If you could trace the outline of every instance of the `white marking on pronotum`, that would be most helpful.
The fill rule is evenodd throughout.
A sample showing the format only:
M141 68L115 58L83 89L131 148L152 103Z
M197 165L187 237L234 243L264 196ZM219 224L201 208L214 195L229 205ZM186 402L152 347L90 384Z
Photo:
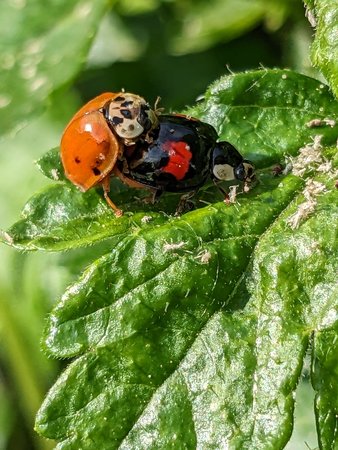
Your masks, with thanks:
M216 178L220 180L229 181L227 180L232 180L236 177L234 175L234 171L233 167L228 164L215 164L213 168L213 173Z

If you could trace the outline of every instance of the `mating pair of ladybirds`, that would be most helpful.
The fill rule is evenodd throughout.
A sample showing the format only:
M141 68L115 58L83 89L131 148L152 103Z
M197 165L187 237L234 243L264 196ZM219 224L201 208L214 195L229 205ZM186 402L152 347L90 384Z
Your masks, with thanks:
M214 180L238 180L248 183L254 178L254 169L252 163L244 159L234 147L227 142L217 142L217 133L211 125L190 117L178 114L160 114L158 110L150 108L149 104L140 96L123 92L119 93L105 93L91 100L80 109L71 120L65 130L61 142L61 157L67 178L84 192L98 184L102 185L105 199L117 216L121 216L122 212L109 197L110 176L114 175L131 187L149 189L157 198L163 191L176 192L184 192L195 191L210 178Z

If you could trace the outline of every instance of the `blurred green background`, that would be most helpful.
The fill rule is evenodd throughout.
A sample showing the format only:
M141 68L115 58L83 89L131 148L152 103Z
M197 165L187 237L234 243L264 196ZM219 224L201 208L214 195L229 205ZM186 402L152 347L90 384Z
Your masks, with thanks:
M312 30L305 16L305 10L301 0L122 0L118 1L96 0L90 1L42 0L4 0L0 6L0 154L1 168L0 187L1 229L5 229L18 219L25 201L48 183L38 171L33 162L49 149L58 145L63 128L76 109L85 101L104 91L118 91L122 89L140 94L152 104L159 95L165 111L178 111L195 102L211 82L227 73L263 67L288 67L315 77L320 77L310 66L309 57ZM45 317L67 285L83 269L85 250L77 250L70 254L20 253L2 244L1 251L0 280L0 449L53 449L53 444L38 437L33 430L34 416L48 388L65 363L49 360L40 350L40 341ZM289 449L314 448L316 444L311 390L306 373L297 394L296 428Z

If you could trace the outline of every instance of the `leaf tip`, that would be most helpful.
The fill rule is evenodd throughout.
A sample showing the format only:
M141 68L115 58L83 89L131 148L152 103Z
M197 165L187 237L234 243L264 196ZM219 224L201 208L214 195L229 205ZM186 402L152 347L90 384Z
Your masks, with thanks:
M48 178L54 181L63 181L65 178L62 168L60 157L60 151L59 147L55 147L50 150L42 156L39 159L35 161L35 164L42 174Z

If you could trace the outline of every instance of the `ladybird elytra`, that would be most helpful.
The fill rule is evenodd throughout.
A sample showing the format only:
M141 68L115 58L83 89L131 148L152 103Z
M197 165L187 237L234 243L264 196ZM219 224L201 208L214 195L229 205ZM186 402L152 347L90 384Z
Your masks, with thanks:
M109 197L110 179L112 175L117 177L124 183L133 188L149 189L153 194L153 199L157 198L163 191L176 192L195 191L210 178L215 181L225 181L238 180L244 182L244 187L255 178L254 168L251 162L244 159L233 145L225 141L219 142L215 129L210 125L192 117L179 114L160 115L160 110L155 106L153 111L143 98L134 94L122 92L118 93L104 93L84 105L73 117L64 131L61 142L61 157L67 178L84 192L97 184L102 184L105 199L117 216L121 216L122 212ZM219 188L224 194L227 199L227 193Z
M61 140L61 158L64 168L66 177L81 190L85 191L101 182L104 192L104 196L110 207L114 210L116 215L122 215L120 211L108 196L109 188L109 178L113 171L118 158L122 160L125 151L142 137L147 143L149 132L158 124L156 112L152 110L143 98L137 95L123 92L115 93L106 92L96 97L87 103L75 114L66 127ZM130 185L139 184L129 181Z
M210 155L217 139L217 134L213 127L196 119L191 119L183 115L160 115L159 120L159 127L153 130L153 141L149 144L139 141L132 156L127 158L128 171L125 176L157 190L173 192L182 192L196 189L204 183L209 175L209 167ZM124 169L118 160L117 166L123 173Z
M61 142L61 156L66 175L69 180L83 191L86 191L97 184L109 174L116 163L119 153L120 145L116 137L111 131L101 113L97 111L93 111L76 118L71 122L63 136Z
M141 140L136 143L135 150L130 154L125 154L124 162L117 161L117 167L127 180L136 181L145 187L157 190L157 198L163 191L174 192L180 192L195 191L200 187L210 178L216 181L229 181L238 180L246 184L251 182L254 178L254 168L251 162L244 159L233 145L225 141L217 142L217 133L212 126L197 119L180 114L159 115L159 126L152 131L152 140L149 144Z
M106 101L113 100L117 95L118 97L119 93L115 93L108 92L104 93L103 93L89 101L78 110L69 122L64 131L65 134L67 131L67 126L71 124L71 122L77 118L89 113L93 111L97 111L104 107L104 105L108 102Z

